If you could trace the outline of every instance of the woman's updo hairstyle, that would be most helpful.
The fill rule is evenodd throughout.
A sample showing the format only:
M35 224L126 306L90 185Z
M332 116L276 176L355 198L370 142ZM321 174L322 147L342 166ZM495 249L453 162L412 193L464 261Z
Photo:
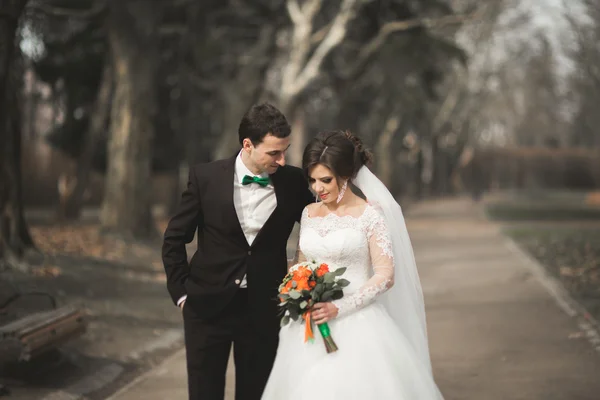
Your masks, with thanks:
M302 167L307 177L310 175L310 170L317 165L320 164L331 170L339 182L339 178L348 179L353 179L363 165L368 165L372 160L372 155L364 146L361 140L347 131L325 131L317 134L310 142L307 146L303 154Z

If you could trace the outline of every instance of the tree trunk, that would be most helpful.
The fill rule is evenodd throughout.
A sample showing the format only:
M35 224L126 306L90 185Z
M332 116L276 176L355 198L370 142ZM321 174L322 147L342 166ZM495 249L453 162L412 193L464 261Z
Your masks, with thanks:
M8 124L7 120L10 115L6 109L11 78L10 72L12 68L14 51L15 51L15 37L20 16L28 0L3 0L0 4L0 95L0 128L3 132L7 128Z
M146 239L156 236L156 231L151 214L152 198L152 148L156 107L156 74L158 63L158 42L156 34L160 12L159 3L140 0L122 0L110 3L109 26L109 40L114 71L115 91L112 103L109 144L108 149L108 164L101 218L101 222L104 230L129 239Z
M425 190L423 180L423 171L425 162L424 159L422 147L418 149L417 156L417 161L414 170L413 169L414 175L414 197L418 200L424 199L425 195Z
M434 170L435 163L434 154L434 146L432 138L423 138L421 148L421 157L422 164L420 165L421 169L421 194L422 198L430 196L432 187L431 187Z
M33 242L28 230L23 213L22 198L21 167L21 137L19 113L17 94L17 85L12 73L15 48L15 36L19 19L27 0L13 0L0 2L0 39L5 42L0 44L0 144L0 209L0 267L4 266L21 267L24 257L29 250L34 250Z
M216 159L222 159L231 157L235 152L241 148L239 141L238 130L241 119L244 114L251 105L255 98L242 96L227 84L228 88L224 94L225 109L223 113L223 130L221 137L218 141L213 157ZM256 85L256 82L248 81L244 85L252 86Z
M275 27L271 25L263 25L256 42L245 54L240 55L240 66L235 79L232 83L223 86L222 96L225 106L223 125L223 132L215 150L214 157L220 159L232 156L236 149L241 149L238 134L238 129L240 121L245 112L259 99L264 86L265 76L276 51L276 43L273 37L275 33Z
M289 113L292 134L291 135L291 142L286 161L290 165L301 167L304 149L308 143L307 138L305 115L304 110L301 106L295 109L292 109Z
M447 151L440 147L440 137L434 137L432 141L432 160L433 164L431 186L431 194L434 196L442 196L447 194L448 170L448 156Z
M80 217L85 192L88 185L92 167L93 156L98 142L106 128L107 120L109 116L113 82L112 65L109 56L105 61L101 83L98 92L93 112L90 118L90 125L88 131L85 136L83 145L77 163L77 171L74 177L73 187L67 189L64 197L61 196L59 215L59 219L75 220Z
M378 137L376 146L377 162L377 171L379 178L388 188L392 188L391 184L392 182L393 166L394 162L392 158L392 141L396 133L400 123L399 118L395 116L391 116L386 122L383 132Z

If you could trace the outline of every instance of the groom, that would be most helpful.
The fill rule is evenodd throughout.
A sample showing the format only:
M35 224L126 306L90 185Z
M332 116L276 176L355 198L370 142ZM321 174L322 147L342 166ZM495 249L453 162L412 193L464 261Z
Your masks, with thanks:
M167 278L167 286L174 303L183 309L189 396L191 400L223 400L226 369L232 343L236 372L236 400L259 400L271 370L278 343L279 319L277 313L277 288L287 271L286 245L294 223L300 220L302 210L313 198L301 169L285 165L285 153L290 144L290 126L282 113L269 103L251 107L241 120L238 133L242 149L230 158L190 167L187 189L183 193L179 207L165 231L162 255ZM188 264L185 244L191 241L198 232L198 248Z

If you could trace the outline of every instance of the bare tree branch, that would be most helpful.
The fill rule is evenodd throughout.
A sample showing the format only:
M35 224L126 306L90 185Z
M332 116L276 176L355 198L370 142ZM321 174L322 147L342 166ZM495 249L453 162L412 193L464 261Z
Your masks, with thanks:
M346 34L348 22L355 17L359 2L355 0L346 0L341 4L340 9L333 22L331 27L324 39L317 48L296 81L294 88L296 93L303 90L311 81L317 77L323 61L328 54L337 46L342 42Z
M401 21L388 22L381 27L377 35L361 48L355 62L342 76L346 79L350 79L358 73L368 61L383 45L387 39L392 33L414 29L420 27L430 29L438 29L449 25L460 24L477 17L477 15L481 12L477 11L469 14L459 15L448 15L443 17L431 19L432 18L419 18Z
M207 79L202 77L197 74L188 66L186 69L186 74L189 81L191 83L197 88L201 90L208 91L215 90L218 86L218 81L212 80Z
M322 1L320 0L311 0L306 2L302 8L302 14L306 16L306 18L310 18L312 20L316 14L320 9L322 5Z
M302 12L298 3L296 0L288 0L286 5L287 7L288 13L292 21L295 25L300 25L303 21L303 19Z
M311 0L306 2L301 8L297 1L298 0L288 0L286 5L288 10L289 15L292 21L296 25L300 25L308 23L312 24L312 20L317 12L318 12L322 4L322 0Z
M331 23L326 25L312 35L311 40L311 44L317 44L322 41L325 37L326 33L328 32L331 27Z
M159 28L159 33L161 36L182 35L188 32L188 27L184 24L167 24L169 25L164 25Z
M592 58L590 53L594 51L595 41L587 36L585 30L573 15L573 12L566 1L563 2L565 9L569 10L564 15L576 37L578 47L576 55L572 58L576 58L576 61L581 70L586 73L588 79L593 82L592 89L600 89L600 74L597 73L596 64ZM590 10L596 6L592 1L585 1L586 7Z
M285 104L289 98L290 99L298 93L295 90L295 83L305 63L311 48L311 37L314 17L322 5L322 0L309 0L301 9L296 0L288 0L287 3L288 12L294 24L292 36L292 43L290 53L290 59L283 71L282 84L282 100Z
M324 59L333 49L341 43L346 34L348 22L355 17L360 2L356 0L344 0L340 6L340 8L329 29L320 43L308 61L306 61L311 45L313 39L312 32L312 22L305 22L303 26L296 25L294 30L295 42L299 48L293 46L291 52L291 59L284 74L284 98L290 98L295 96L307 87L319 74L320 69ZM305 6L308 12L312 11L316 12L317 7L309 7L310 3Z
M440 129L449 121L451 116L458 106L460 96L467 88L461 80L457 76L455 82L450 88L442 104L434 118L432 124L432 132L434 135L439 134Z
M54 6L45 2L38 2L32 3L32 6L37 9L46 14L57 17L71 18L84 19L88 19L97 16L103 12L107 9L107 2L102 1L94 4L91 9L87 10L78 10L56 6Z

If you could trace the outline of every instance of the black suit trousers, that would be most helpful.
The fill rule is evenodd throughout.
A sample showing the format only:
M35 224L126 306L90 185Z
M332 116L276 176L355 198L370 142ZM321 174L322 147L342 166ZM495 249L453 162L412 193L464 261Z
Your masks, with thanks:
M204 319L195 314L193 303L186 303L183 310L188 378L189 400L224 400L225 378L228 361L232 345L235 365L235 400L259 400L266 384L275 358L278 342L278 331L270 329L261 329L252 319L248 301L247 289L239 289L233 299L220 314L210 319Z

